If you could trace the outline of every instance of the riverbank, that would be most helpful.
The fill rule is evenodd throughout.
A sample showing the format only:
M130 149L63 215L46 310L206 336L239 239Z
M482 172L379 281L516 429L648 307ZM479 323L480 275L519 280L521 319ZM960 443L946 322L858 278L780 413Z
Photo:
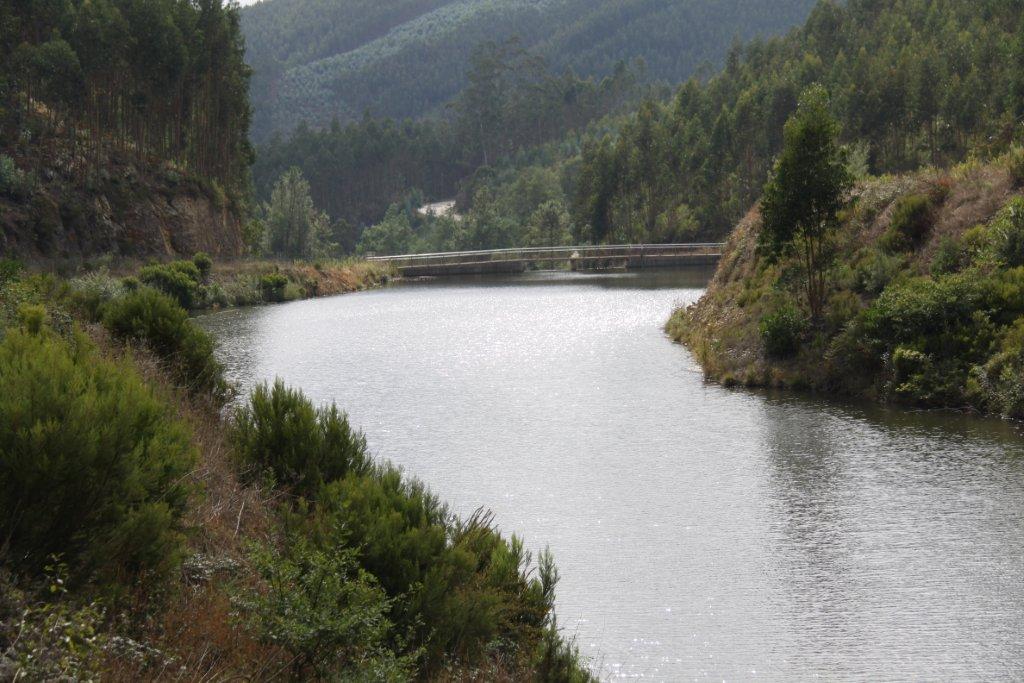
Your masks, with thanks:
M1024 200L1021 196L1024 156L1019 149L988 165L972 162L950 169L868 179L860 182L840 221L826 307L820 320L811 321L800 293L801 266L795 258L772 265L756 251L761 218L755 208L734 230L708 291L697 304L676 311L665 327L669 335L692 350L708 378L729 385L798 388L916 406L967 410L1015 418L1024 418L1024 256Z
M134 680L149 679L243 679L372 677L376 680L546 679L590 680L573 647L559 635L552 611L557 574L548 554L532 564L519 541L502 537L487 514L459 520L421 484L368 454L365 440L336 409L318 408L300 392L280 385L258 389L229 417L223 411L229 392L211 340L175 301L139 278L181 286L195 268L206 287L277 273L291 283L304 276L344 291L373 281L373 270L296 266L223 264L219 275L202 258L123 278L94 273L69 282L49 273L26 274L7 261L0 273L0 441L11 458L0 484L0 513L7 550L0 563L0 665L1 678Z

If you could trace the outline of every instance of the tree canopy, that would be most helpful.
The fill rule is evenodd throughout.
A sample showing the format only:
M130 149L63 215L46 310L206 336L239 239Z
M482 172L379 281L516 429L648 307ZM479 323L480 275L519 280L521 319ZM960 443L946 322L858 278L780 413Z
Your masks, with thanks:
M819 316L825 292L825 275L828 262L828 238L838 225L838 214L852 185L852 179L847 168L846 152L838 144L840 125L829 111L828 93L820 86L813 86L802 95L798 109L785 125L783 150L764 189L762 204L763 225L758 245L772 258L798 250L804 263L808 305L813 316Z

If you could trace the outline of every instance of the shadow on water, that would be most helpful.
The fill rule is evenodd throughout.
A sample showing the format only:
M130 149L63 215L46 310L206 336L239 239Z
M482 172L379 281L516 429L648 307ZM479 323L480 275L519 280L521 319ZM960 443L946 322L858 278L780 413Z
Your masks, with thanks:
M679 288L684 289L704 289L715 273L715 266L689 266L676 268L651 268L639 270L582 271L574 272L563 270L544 270L530 271L517 275L464 275L440 277L429 277L395 281L394 287L436 287L459 288L494 287L534 287L575 285L596 287L609 290L623 289L653 290Z

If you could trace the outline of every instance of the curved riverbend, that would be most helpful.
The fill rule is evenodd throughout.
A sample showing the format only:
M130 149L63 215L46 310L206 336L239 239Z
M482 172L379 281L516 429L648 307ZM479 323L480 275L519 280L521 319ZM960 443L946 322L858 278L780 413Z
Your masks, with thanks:
M560 618L604 677L755 679L1006 679L1024 674L1024 443L1014 427L997 422L729 390L706 384L687 350L668 341L660 328L675 306L699 298L707 272L591 275L540 274L502 280L402 284L382 290L264 308L228 311L200 319L217 337L231 377L245 386L279 375L318 401L336 401L366 433L374 452L404 466L465 514L482 505L493 509L503 530L524 536L529 547L551 544L562 575L557 601Z

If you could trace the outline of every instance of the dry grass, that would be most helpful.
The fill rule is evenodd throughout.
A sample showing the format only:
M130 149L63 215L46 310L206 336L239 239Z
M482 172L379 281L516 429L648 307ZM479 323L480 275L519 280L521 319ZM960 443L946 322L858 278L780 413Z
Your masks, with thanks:
M242 482L234 465L223 405L209 397L195 397L174 383L159 359L147 350L119 344L99 325L88 326L87 332L105 355L130 359L144 379L190 428L192 442L200 458L190 476L198 489L183 521L189 532L189 557L179 579L157 599L141 595L127 614L133 639L146 652L159 654L154 657L111 655L104 678L117 681L154 680L270 680L287 664L282 650L253 640L232 616L228 587L234 583L245 585L255 581L246 561L245 545L250 542L276 542L277 530L274 515L274 492Z

